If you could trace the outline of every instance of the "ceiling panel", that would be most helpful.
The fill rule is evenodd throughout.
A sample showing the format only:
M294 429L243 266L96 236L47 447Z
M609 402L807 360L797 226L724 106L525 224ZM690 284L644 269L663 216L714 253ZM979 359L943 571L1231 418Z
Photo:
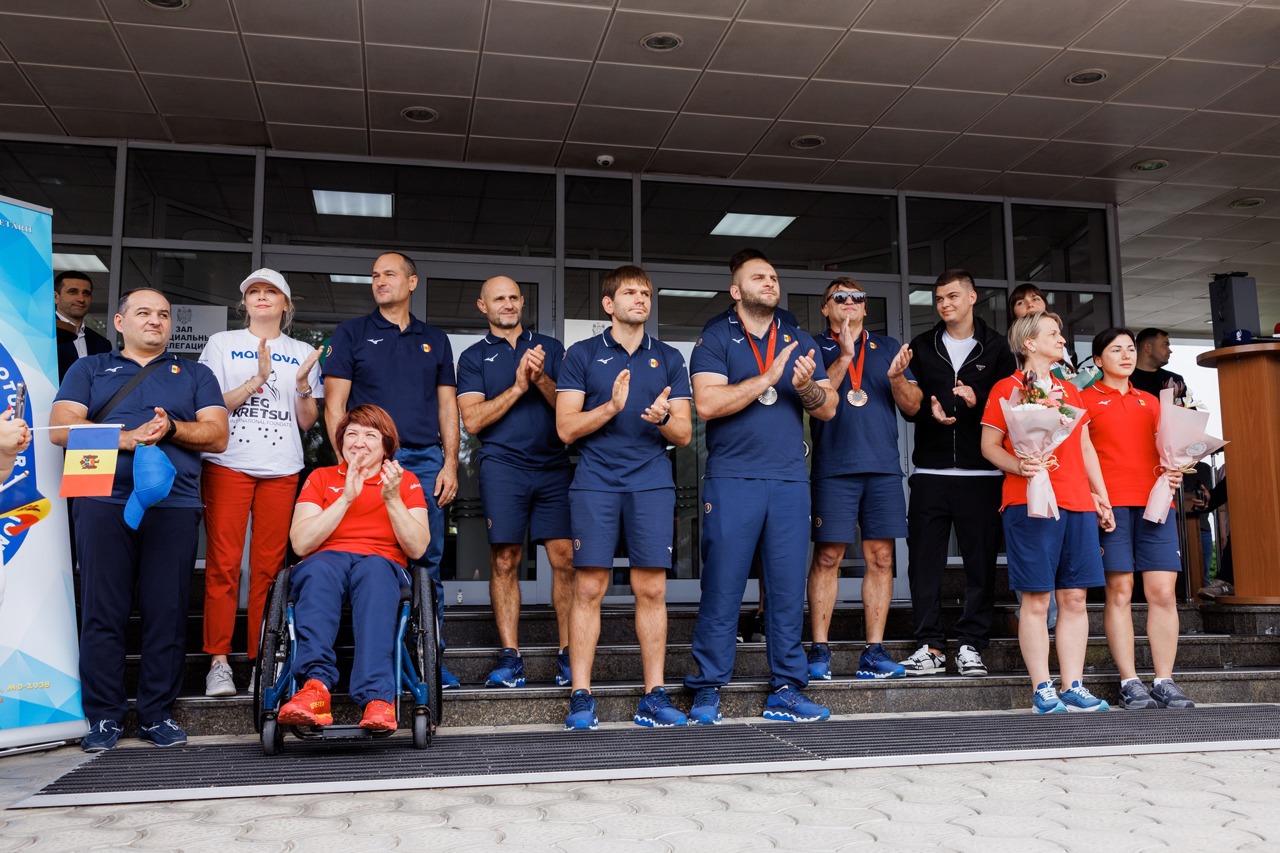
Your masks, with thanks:
M580 106L577 112L567 138L572 142L626 145L637 147L654 148L661 142L676 113L589 106Z
M1186 0L1129 0L1076 42L1073 46L1089 50L1169 56L1220 22L1235 10L1229 5L1216 5Z
M2 62L0 66L0 103L7 104L17 104L36 105L41 103L40 98L30 86L16 64L11 62Z
M740 180L771 181L809 183L817 179L832 161L805 158L759 155L754 154L745 158L733 174L733 178Z
M944 3L916 2L902 2L898 0L875 0L856 22L860 30L958 37L994 4L995 0L950 0Z
M366 43L385 44L475 51L480 49L483 24L487 4L473 0L432 0L428 4L417 0L379 0L361 3Z
M258 97L261 87L257 89L249 81L242 81L144 74L143 80L152 101L162 114L253 121L261 120Z
M869 0L844 0L834 3L823 0L747 0L737 16L743 20L845 29L852 25L868 4Z
M1258 73L1258 69L1247 66L1171 60L1154 68L1119 94L1117 100L1128 103L1173 107L1196 108L1204 106ZM1229 107L1215 108L1229 111Z
M928 166L924 166L914 172L899 184L899 188L921 190L963 193L973 193L993 179L998 173L993 171L966 169L957 169Z
M1241 217L1190 213L1177 216L1150 229L1147 233L1159 236L1170 236L1204 238L1211 237L1241 222Z
M362 52L359 43L314 40L265 36L244 35L243 39L255 80L259 82L267 82L347 88L360 88L364 86Z
M1059 200L1082 201L1099 203L1124 204L1135 196L1146 191L1149 185L1143 182L1106 178L1091 177L1080 180L1066 190L1059 193L1054 198Z
M843 186L882 189L890 189L895 187L916 169L913 165L840 161L831 165L822 177L822 182Z
M236 33L124 24L119 24L116 29L128 50L134 67L140 72L175 75L187 77L208 77L246 81L250 79L249 70L239 37Z
M84 108L55 108L54 113L66 132L75 136L88 136L91 132L102 133L98 128L105 128L109 135L126 138L168 140L170 134L161 118L150 112L133 112Z
M1054 174L1065 174L1088 175L1110 162L1126 150L1124 146L1108 145L1078 142L1052 141L1043 146L1027 158L1016 165L1019 170Z
M952 45L951 39L852 31L844 38L815 75L820 78L853 82L910 85Z
M353 155L380 154L369 150L369 133L363 129L347 128L333 128L309 125L268 124L272 147L284 150L322 152L330 151Z
M664 148L654 154L649 166L649 171L661 174L688 175L696 176L726 178L731 174L744 157L740 154L679 150Z
M466 137L462 135L454 135L374 130L369 133L368 143L371 155L404 158L444 160L463 160L465 155Z
M868 125L874 122L883 111L906 91L906 87L876 85L820 80L810 80L798 93L782 115L783 119L798 121L827 122L841 124Z
M265 146L269 140L265 124L258 122L183 116L166 117L166 122L174 141L191 143L198 142L211 142L215 144L243 146Z
M885 127L961 132L1002 99L994 94L913 88L896 101L877 121L877 125Z
M1171 213L1186 211L1220 196L1222 189L1215 187L1166 183L1155 186L1133 199L1126 205L1126 209L1132 208L1147 210L1166 211Z
M467 159L484 162L503 163L549 167L555 165L561 146L559 142L518 139L492 138L472 135L468 142Z
M1208 105L1207 109L1277 116L1280 112L1280 69L1273 68L1264 70Z
M76 18L95 20L105 20L106 16L99 0L5 0L5 11L14 13L43 15L69 19Z
M1059 54L1056 48L960 40L919 79L919 85L931 87L1000 93L1012 91Z
M776 76L808 77L842 36L841 30L739 21L732 25L709 65L714 70ZM769 45L768 51L761 51L761 45Z
M1044 140L1003 137L991 137L972 134L965 134L957 138L929 161L929 165L962 168L1009 169L1043 144ZM1040 195L1040 193L1027 192L1026 195Z
M842 155L841 159L865 161L880 163L901 163L914 165L928 161L955 138L955 134L923 131L870 128Z
M271 84L261 83L258 88L261 99L263 112L267 121L277 123L297 124L312 123L326 126L364 128L368 126L365 105L365 93L363 89L342 89Z
M1164 131L1147 140L1147 144L1163 147L1195 149L1207 151L1224 151L1235 142L1246 138L1273 124L1274 120L1270 117L1225 113L1193 112L1176 122ZM1266 153L1262 150L1244 153Z
M114 71L95 69L82 69L26 64L23 69L45 103L52 107L68 107L104 111L116 110L138 113L153 112L153 107L145 92L137 75L130 71Z
M1135 81L1159 62L1158 58L1082 51L1068 50L1058 55L1017 90L1020 94L1091 101L1105 101ZM1092 85L1080 86L1067 83L1067 77L1090 68L1106 70L1108 76L1102 81Z
M1062 100L1023 96L1012 96L1004 99L985 115L975 122L969 131L984 134L1044 138L1053 137L1095 108L1093 104Z
M469 97L474 94L479 58L479 53L384 45L369 45L363 51L369 89L381 91L423 93Z
M137 0L100 0L106 7L111 20L120 23L132 23L216 30L235 31L237 27L229 0L198 0L179 10L161 9Z
M272 0L265 2L258 0L232 0L241 31L245 33L288 36L322 39L347 40L353 32L358 32L360 27L359 0Z
M130 67L126 54L120 45L110 24L102 21L75 20L7 14L0 14L0 41L11 56L20 62L46 62L64 60L69 46L74 46L76 66L110 69L126 69Z
M369 128L381 130L451 135L466 134L470 119L472 103L471 98L437 96L422 96L404 93L368 92ZM408 106L427 106L439 112L439 119L429 123L418 123L407 120L400 113Z
M1058 137L1065 140L1131 145L1138 145L1176 121L1189 114L1185 111L1150 107L1113 104L1103 104L1091 113L1061 133Z
M979 194L1023 198L1052 198L1077 182L1075 177L1012 172L1003 172L998 174L990 181L979 189ZM940 162L935 158L934 163Z
M49 108L38 106L0 104L0 125L10 132L61 135L67 132L57 121Z
M707 65L729 26L729 20L644 13L620 10L614 14L597 58L606 61L664 67L694 68L701 69ZM664 53L656 53L641 47L640 40L648 34L673 31L685 40L679 49Z
M580 6L559 6L539 5L508 0L492 0L485 33L484 48L487 52L566 59L589 60L594 58L600 39L609 20L609 11L603 8Z
M861 127L822 125L807 123L780 121L772 126L758 142L751 154L833 161L835 157L842 155L866 129ZM804 135L818 135L826 140L825 144L813 149L797 149L791 146L791 140Z
M617 0L618 9L673 13L687 13L689 9L689 0ZM699 16L732 18L742 4L742 0L699 0L697 8Z
M598 62L594 66L582 100L584 104L619 107L628 109L679 110L700 77L696 70Z
M1076 0L1070 3L1043 2L1043 0L1002 0L967 33L971 37L995 41L1063 47L1073 41L1119 4L1119 0Z
M565 103L577 103L591 68L591 63L567 60L495 55L486 55L482 58L477 97Z
M770 125L768 120L737 117L723 117L683 113L677 118L669 130L662 147L715 152L744 154L750 151Z
M569 142L564 145L557 165L563 168L600 169L596 159L604 152L615 158L610 168L621 171L643 171L655 151L651 148L612 144L604 147L598 144Z
M482 136L521 139L563 141L575 110L571 105L532 104L528 102L478 99L474 102L470 133Z
M1210 184L1222 186L1244 186L1274 171L1278 164L1277 158L1234 154L1218 154L1207 158L1184 171L1179 176L1179 181L1190 183Z
M709 71L703 73L683 106L686 111L710 114L764 118L775 118L792 99L803 84L804 80L792 77L776 77Z
M1181 57L1224 62L1269 65L1280 60L1280 9L1252 7L1242 9L1206 33L1179 53Z

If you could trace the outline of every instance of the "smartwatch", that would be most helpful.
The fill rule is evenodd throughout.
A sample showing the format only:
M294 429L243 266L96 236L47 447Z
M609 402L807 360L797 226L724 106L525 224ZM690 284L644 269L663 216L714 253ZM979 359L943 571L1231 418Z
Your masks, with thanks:
M655 424L660 427L664 426L670 421L671 417L670 410L664 414L662 419Z
M164 437L164 440L169 440L176 434L177 428L176 421L170 419L169 427Z

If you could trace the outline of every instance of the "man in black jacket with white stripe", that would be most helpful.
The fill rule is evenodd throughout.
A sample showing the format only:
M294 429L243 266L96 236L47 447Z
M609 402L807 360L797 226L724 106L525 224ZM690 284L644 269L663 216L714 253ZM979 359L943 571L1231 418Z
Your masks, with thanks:
M916 380L914 412L904 407L903 412L916 425L908 516L909 575L915 636L921 647L902 664L910 676L944 673L946 637L941 625L941 592L950 532L954 525L965 568L966 584L963 613L955 628L958 642L957 669L961 675L980 676L988 674L980 656L989 639L994 609L994 579L1001 522L999 514L1003 474L986 461L980 450L981 415L993 384L1016 371L1016 362L1006 339L973 314L978 294L970 273L956 268L938 276L933 297L941 321L901 350L890 369L890 376L909 367Z

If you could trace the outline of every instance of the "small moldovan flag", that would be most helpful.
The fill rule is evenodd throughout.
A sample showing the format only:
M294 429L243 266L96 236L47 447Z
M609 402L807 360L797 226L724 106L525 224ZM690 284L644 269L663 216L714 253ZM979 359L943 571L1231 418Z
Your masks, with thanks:
M50 501L37 490L35 478L29 470L18 474L0 487L0 518L16 519L14 523L6 524L4 531L8 536L15 536L33 525L47 516L50 510Z
M70 428L64 462L64 467L60 497L110 496L112 490L116 467L120 425L94 425Z

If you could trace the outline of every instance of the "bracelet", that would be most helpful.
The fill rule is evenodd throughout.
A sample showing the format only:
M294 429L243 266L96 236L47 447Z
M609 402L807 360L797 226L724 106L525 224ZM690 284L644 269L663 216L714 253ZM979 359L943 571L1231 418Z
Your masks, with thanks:
M252 380L246 380L243 386L247 391L248 396L253 396L256 391L258 386L252 383Z
M313 397L314 389L309 386L304 390L296 390L297 396L300 399L309 399Z

